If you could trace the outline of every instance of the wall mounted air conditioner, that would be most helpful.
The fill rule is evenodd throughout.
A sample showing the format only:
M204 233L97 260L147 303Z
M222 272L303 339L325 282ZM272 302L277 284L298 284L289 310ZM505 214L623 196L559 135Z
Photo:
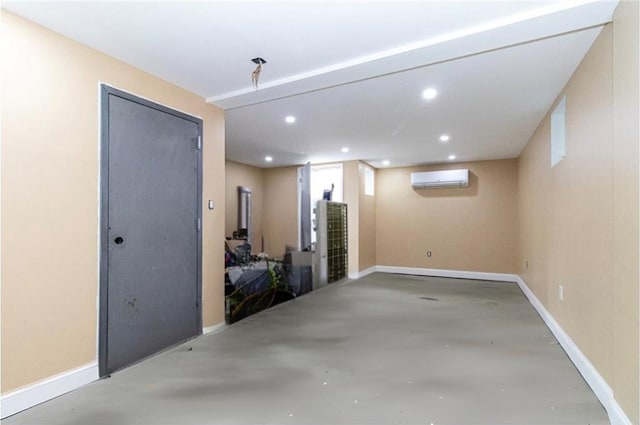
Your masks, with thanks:
M411 183L412 187L417 189L428 188L457 187L469 187L469 169L457 169L455 170L447 170L411 173Z

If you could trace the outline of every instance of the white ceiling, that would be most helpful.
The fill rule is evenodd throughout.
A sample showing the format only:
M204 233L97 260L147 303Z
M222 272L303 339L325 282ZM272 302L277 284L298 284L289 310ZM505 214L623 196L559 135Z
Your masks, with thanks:
M211 2L44 2L4 1L2 7L196 93L226 110L226 158L262 167L354 159L360 159L380 168L384 158L393 166L446 162L452 153L458 161L509 158L517 156L597 36L603 24L609 22L618 1L568 0L538 1L439 1ZM251 87L254 56L265 58L258 91ZM421 99L421 90L434 86L440 94L431 102ZM283 122L287 114L298 118L292 126ZM444 132L451 136L446 144L437 139ZM270 164L263 161L267 154L275 159ZM349 153L340 152L341 147L349 147Z

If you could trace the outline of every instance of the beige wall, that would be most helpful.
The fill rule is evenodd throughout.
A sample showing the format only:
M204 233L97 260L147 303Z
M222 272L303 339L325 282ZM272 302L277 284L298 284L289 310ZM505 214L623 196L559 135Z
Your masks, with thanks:
M381 265L504 273L515 273L517 256L516 220L517 160L500 160L416 167L381 169L376 172L376 264ZM468 168L470 172L470 186L466 188L442 188L413 190L410 184L410 173L415 172L458 168ZM430 259L426 255L427 250L433 252Z
M263 231L265 242L265 252L273 257L281 258L286 251L286 247L298 247L298 240L297 167L285 167L264 169L264 184Z
M371 168L374 172L375 179L375 169L369 167L365 164L359 162L359 209L358 224L359 230L358 251L358 270L361 271L376 265L376 198L374 189L374 196L365 195L364 191L365 183L365 168Z
M364 195L364 171L367 166L359 161L345 161L343 165L344 197L344 201L348 206L348 259L349 263L348 270L351 275L357 275L357 273L375 265L376 235L376 212L375 197Z
M359 270L359 240L360 236L359 227L359 194L360 190L359 161L347 161L343 163L343 202L347 204L348 243L348 273L352 275L356 274Z
M638 282L638 201L638 4L623 2L616 14L613 25L606 26L560 95L566 95L566 158L554 167L550 166L550 132L549 115L544 119L520 156L519 185L520 255L518 273L613 389L615 398L633 423L638 423ZM561 284L564 289L564 301L560 301L557 290Z
M99 81L202 118L204 122L204 200L213 199L218 203L215 211L204 210L203 245L203 304L204 326L220 323L224 317L223 290L224 174L224 117L222 111L209 105L201 98L168 83L2 10L2 393L97 360L98 227Z
M263 226L265 238L265 251L275 257L280 257L284 254L286 247L297 247L298 242L297 167L281 167L262 170L264 182ZM343 163L343 186L344 202L348 204L348 215L349 237L348 247L349 257L349 273L356 273L375 264L375 203L374 198L363 195L364 185L363 169L364 165L358 161L348 161ZM246 169L245 174L250 172L254 176L258 175L258 169ZM231 219L230 213L228 207L227 220ZM232 184L228 181L228 187L232 189ZM228 193L227 200L232 202ZM228 179L232 178L230 173Z
M613 201L611 97L611 28L607 27L583 61L566 88L566 141L567 157L554 167L550 168L550 132L549 117L545 118L520 157L521 171L520 197L527 204L521 206L522 235L520 264L525 264L520 274L557 320L585 353L590 353L590 359L604 377L609 381L611 358L611 337L612 293L603 282L610 280L612 272L612 237L611 226ZM563 285L565 300L560 302L557 295L559 285ZM587 326L593 332L577 332L581 326Z
M613 38L613 219L613 321L612 384L616 399L634 423L640 423L640 383L639 322L639 280L639 203L639 147L640 139L639 118L640 112L639 25L640 15L638 0L632 2L623 0L614 15Z
M225 235L231 237L233 233L238 227L238 197L237 186L243 186L251 189L252 250L256 254L263 250L262 244L263 230L263 204L264 182L264 170L259 168L232 161L225 161L226 183L226 206Z

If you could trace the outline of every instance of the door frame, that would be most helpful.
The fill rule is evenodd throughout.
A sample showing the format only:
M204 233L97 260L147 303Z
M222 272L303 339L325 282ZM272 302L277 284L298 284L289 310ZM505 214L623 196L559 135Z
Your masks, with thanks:
M99 376L103 377L109 374L107 370L108 316L108 288L109 240L108 233L109 221L109 96L113 95L195 123L198 127L198 135L199 139L196 164L197 182L197 246L196 295L197 335L202 335L202 214L203 176L202 163L203 141L203 121L199 118L110 86L104 83L100 83L100 147L99 152L100 172L100 194L99 198L100 208L99 241L99 293L98 354Z

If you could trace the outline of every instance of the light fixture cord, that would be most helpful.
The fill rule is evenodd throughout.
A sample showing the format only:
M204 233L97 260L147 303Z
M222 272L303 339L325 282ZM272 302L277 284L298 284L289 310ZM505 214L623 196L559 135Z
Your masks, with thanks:
M258 88L258 83L261 71L262 63L261 61L258 61L258 64L256 68L252 73L252 81L254 89L257 90Z

